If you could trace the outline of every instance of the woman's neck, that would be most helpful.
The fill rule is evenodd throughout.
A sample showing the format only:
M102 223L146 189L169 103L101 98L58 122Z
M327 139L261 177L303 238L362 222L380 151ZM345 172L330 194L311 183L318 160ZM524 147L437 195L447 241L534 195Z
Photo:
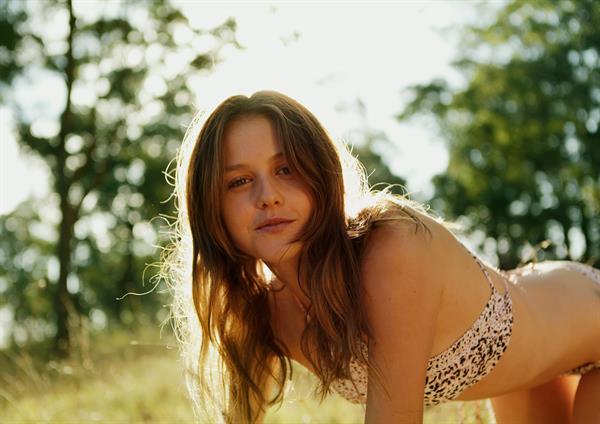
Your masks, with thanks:
M296 260L283 264L267 264L269 268L273 273L275 277L272 284L275 284L275 289L282 288L289 291L299 305L305 312L308 311L311 302L302 289L298 277L297 266L298 262Z

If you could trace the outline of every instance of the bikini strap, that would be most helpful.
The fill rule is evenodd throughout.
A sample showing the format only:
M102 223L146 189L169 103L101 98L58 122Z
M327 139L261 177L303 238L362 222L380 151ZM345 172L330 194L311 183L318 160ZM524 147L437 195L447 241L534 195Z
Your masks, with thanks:
M489 285L493 293L498 292L492 281L491 277L485 266L481 260L469 249L461 242L463 241L458 240L459 242L465 249L473 258L480 268L484 274ZM500 272L503 278L502 278L505 288L505 294L509 293L508 288L508 282L504 273Z
M486 268L479 258L473 253L470 250L469 252L480 268L483 272L489 285L493 292L497 291Z

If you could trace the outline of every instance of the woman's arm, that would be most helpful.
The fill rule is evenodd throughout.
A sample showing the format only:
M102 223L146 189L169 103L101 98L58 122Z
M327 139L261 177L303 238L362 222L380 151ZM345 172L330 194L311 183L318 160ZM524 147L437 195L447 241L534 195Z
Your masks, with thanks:
M374 334L369 346L369 357L381 373L379 381L374 373L370 370L365 423L369 424L382 423L394 423L413 424L422 423L426 372L433 343L435 326L441 301L443 274L439 254L434 248L436 244L428 234L400 225L386 226L374 231L363 261L362 270L366 293L366 312Z

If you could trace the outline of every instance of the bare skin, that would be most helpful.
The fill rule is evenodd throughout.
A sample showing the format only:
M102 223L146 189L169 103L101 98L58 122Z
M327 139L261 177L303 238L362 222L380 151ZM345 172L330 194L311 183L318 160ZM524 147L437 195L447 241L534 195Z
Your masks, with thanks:
M573 407L573 398L579 377L557 377L562 373L588 362L600 361L600 289L599 285L578 272L566 269L563 262L544 262L528 267L513 275L508 287L513 306L514 319L513 330L509 346L493 371L461 394L456 400L461 401L493 398L494 409L504 411L513 423L519 417L516 404L536 396L544 402L562 410L569 417ZM447 273L431 356L441 353L470 328L483 309L491 294L483 273L466 250L445 227L429 217L419 215L431 230L431 243L442 243L447 256L439 260ZM289 350L290 357L311 370L310 364L301 351L300 340L304 325L304 313L287 288L272 293L273 328L276 335ZM496 289L504 294L505 286L502 274L490 266L486 266ZM557 400L563 399L562 407Z

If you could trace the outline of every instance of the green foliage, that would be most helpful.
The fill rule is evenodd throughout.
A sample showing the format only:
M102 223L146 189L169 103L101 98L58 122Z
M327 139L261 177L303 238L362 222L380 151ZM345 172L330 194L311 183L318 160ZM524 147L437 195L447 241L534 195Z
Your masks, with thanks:
M583 246L580 260L600 265L600 140L598 129L600 122L600 3L592 0L555 2L549 0L511 1L498 12L493 23L465 28L461 44L462 54L454 64L466 78L465 86L457 88L442 80L412 87L413 100L398 117L405 120L418 113L430 113L436 118L442 135L449 144L450 162L446 173L435 177L436 194L432 205L449 217L466 216L473 229L481 229L489 236L488 243L494 243L501 267L513 267L525 260L570 258L576 245ZM550 242L548 250L535 252L531 245L544 246Z
M392 193L401 195L406 194L406 180L400 176L392 173L383 155L380 150L380 146L390 146L390 141L388 137L384 132L373 129L368 125L367 112L364 102L358 98L354 105L355 110L359 116L362 124L355 132L354 136L352 137L355 142L351 147L351 152L353 156L357 157L367 173L369 186L376 190L381 190L388 185L392 185L391 190Z
M49 166L51 195L43 202L26 201L7 217L0 217L0 242L4 250L0 257L0 306L9 307L15 314L17 328L24 330L32 337L35 332L65 338L69 337L68 322L84 317L105 317L109 324L129 324L134 320L154 320L165 317L166 295L121 297L127 292L146 292L156 283L155 269L146 265L157 261L162 215L173 215L174 205L169 201L171 187L166 184L164 172L175 155L194 111L194 97L187 80L199 72L208 72L218 63L221 49L228 45L237 46L234 21L228 20L215 28L195 30L179 10L166 1L97 2L98 14L77 16L85 2L67 0L63 2L0 2L0 29L2 37L0 48L0 94L15 115L18 141L25 152L40 158ZM9 91L28 80L32 81L32 75L54 76L67 94L66 99L46 98L42 109ZM213 48L199 48L198 37L213 38ZM189 34L189 42L176 41L175 33ZM39 24L56 21L64 23L58 36L56 26ZM58 131L48 130L48 120L58 127Z
M47 294L48 284L47 277L48 263L53 256L54 246L52 240L48 240L48 235L44 234L41 225L42 218L32 204L28 202L24 206L21 214L17 214L8 217L0 216L0 268L0 292L2 292L2 301L13 306L14 310L14 319L19 322L23 322L27 319L38 319L46 314L51 307L51 299ZM13 281L20 281L18 285Z
M24 40L18 32L19 23L24 19L25 13L8 0L0 0L0 88L10 83L12 80L22 69L12 52L17 51ZM3 100L1 89L0 91L0 101Z
M363 140L361 144L353 146L352 154L356 156L364 167L367 173L369 185L376 190L381 190L389 184L393 185L391 192L399 195L406 194L406 179L392 173L380 154L375 151L375 146L379 143L389 143L389 141L384 133L368 131L365 131L362 138Z

